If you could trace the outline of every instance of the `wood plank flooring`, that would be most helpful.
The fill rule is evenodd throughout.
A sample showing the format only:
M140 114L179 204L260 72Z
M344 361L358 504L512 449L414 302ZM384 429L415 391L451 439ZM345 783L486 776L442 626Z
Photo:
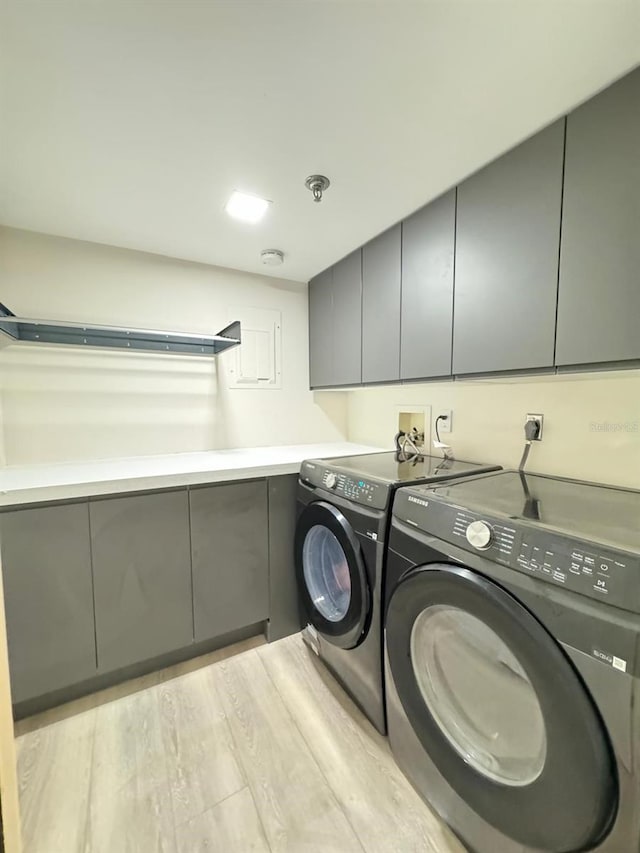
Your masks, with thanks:
M462 847L419 798L394 764L388 746L296 635L268 646L254 640L81 700L18 724L18 770L26 853L218 853L462 853Z

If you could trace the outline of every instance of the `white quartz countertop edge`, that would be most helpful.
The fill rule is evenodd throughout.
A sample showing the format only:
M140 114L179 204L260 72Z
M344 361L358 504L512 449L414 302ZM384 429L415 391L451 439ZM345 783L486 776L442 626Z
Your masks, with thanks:
M44 465L8 466L0 469L0 507L112 494L168 488L297 473L304 459L327 458L381 452L385 449L346 442L340 442L221 450L50 464Z

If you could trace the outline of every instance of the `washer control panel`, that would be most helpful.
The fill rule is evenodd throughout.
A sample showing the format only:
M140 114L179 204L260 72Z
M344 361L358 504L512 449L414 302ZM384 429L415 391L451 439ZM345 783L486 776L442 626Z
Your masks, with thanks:
M478 520L471 522L467 527L465 533L468 543L479 550L483 550L489 547L493 540L493 532L490 525L483 521Z
M536 526L535 522L524 519L498 519L435 500L425 491L420 496L399 492L395 498L394 514L398 519L433 536L510 568L547 582L633 612L640 613L640 556L618 551Z
M569 540L554 536L542 538L532 533L524 532L519 540L516 558L517 568L529 574L543 578L554 583L627 609L640 610L640 561L629 556L609 551L605 548Z
M323 485L348 499L361 503L373 505L379 486L362 478L356 478L343 474L327 471L323 478Z
M446 537L448 541L461 544L458 540L465 538L465 547L471 546L475 550L491 553L494 559L503 563L508 563L514 552L516 534L517 530L514 526L483 518L468 511L446 506L439 503L432 503L433 511L440 515L443 510L453 510L453 515L444 523L450 530L450 534L452 538Z
M377 509L384 509L387 503L388 495L388 489L385 485L372 480L344 473L332 468L328 468L319 463L311 462L304 462L301 468L300 477L302 481L310 485L322 488L354 502Z

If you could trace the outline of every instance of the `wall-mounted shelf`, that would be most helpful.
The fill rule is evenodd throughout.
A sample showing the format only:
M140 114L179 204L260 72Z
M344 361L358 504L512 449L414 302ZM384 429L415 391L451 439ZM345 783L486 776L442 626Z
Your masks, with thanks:
M143 351L203 356L214 356L241 343L241 327L239 321L235 321L215 335L209 335L78 323L53 320L41 320L18 317L0 302L0 333L4 333L5 343L37 343L41 344Z

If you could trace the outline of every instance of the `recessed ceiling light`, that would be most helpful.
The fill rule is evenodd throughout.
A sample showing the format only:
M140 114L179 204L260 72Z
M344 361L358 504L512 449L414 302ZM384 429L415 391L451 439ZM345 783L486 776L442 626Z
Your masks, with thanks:
M234 190L225 207L226 212L233 218L246 222L254 224L261 220L269 206L270 202L257 196Z

